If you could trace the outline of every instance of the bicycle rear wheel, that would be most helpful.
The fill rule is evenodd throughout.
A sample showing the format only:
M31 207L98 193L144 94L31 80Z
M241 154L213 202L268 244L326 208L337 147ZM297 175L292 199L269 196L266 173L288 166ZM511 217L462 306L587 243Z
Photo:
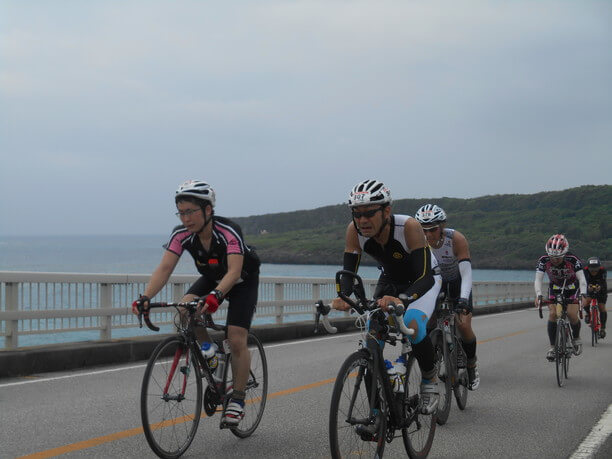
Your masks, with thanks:
M245 403L245 417L240 421L239 425L230 429L233 434L241 438L245 438L251 435L256 429L261 421L267 400L268 380L268 375L267 362L263 346L257 337L253 334L249 333L247 339L247 345L250 355L250 364L249 377L247 381Z
M430 335L431 340L434 348L434 356L440 381L439 387L440 391L439 405L437 411L437 421L438 425L442 425L446 423L448 419L452 403L451 395L452 393L452 385L451 380L452 371L448 349L445 342L445 338L443 332L438 329L434 329Z
M339 458L356 456L361 457L382 457L385 445L385 437L388 414L388 404L384 394L383 382L380 373L373 368L373 363L367 351L361 350L352 354L345 360L338 373L333 389L330 409L329 432L331 454L333 458Z
M410 458L426 458L431 448L436 428L436 414L425 415L420 413L420 386L422 378L421 372L415 357L411 355L407 363L407 370L404 391L403 413L404 419L411 419L410 425L402 429L402 435L406 451Z
M564 375L563 375L566 356L566 336L563 322L558 320L557 325L557 329L555 345L555 362L557 382L559 387L562 387L564 383Z
M467 357L461 343L459 338L455 337L455 343L456 351L454 354L456 360L452 364L456 372L453 372L453 377L452 384L453 390L457 404L460 410L464 410L467 404L469 379L466 365ZM463 363L462 367L459 367L459 360Z
M157 346L150 357L144 374L141 392L141 416L145 437L152 450L160 457L167 459L179 457L187 450L194 438L200 421L202 405L202 380L199 366L189 346L179 335L166 338Z

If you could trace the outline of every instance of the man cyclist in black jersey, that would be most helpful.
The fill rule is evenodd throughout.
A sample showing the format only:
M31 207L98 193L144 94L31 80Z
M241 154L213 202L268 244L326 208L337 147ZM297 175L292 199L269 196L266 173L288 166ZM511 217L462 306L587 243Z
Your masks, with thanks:
M460 333L463 347L465 351L470 390L477 390L480 382L476 353L477 340L472 327L472 313L473 309L472 292L472 271L468 241L464 235L458 231L446 227L447 216L442 208L434 204L426 204L418 209L415 217L422 226L431 250L438 262L441 270L442 280L442 291L449 294L451 299L456 300L457 322L457 328ZM435 317L430 322L430 327L435 327Z
M187 302L200 297L199 312L213 314L226 297L228 299L227 334L232 354L233 391L223 418L227 425L237 425L244 416L244 399L250 364L250 356L247 346L247 338L258 296L260 262L254 251L245 244L240 227L230 220L214 214L215 192L209 184L203 181L191 180L180 185L175 194L177 214L183 224L174 228L169 241L163 246L166 250L159 265L155 270L143 294L133 304L133 313L138 314L137 306L142 305L146 310L150 301L167 283L183 252L188 251L194 259L197 270L202 275L190 288L180 301ZM200 342L211 341L205 328L199 326L195 331Z
M391 205L392 201L390 191L383 183L376 180L366 180L357 184L350 193L349 202L353 218L347 228L343 266L345 270L357 273L362 252L369 254L379 263L382 271L374 295L383 311L390 303L401 304L400 296L414 300L408 304L404 317L406 326L415 330L415 334L409 337L413 351L422 373L422 380L420 389L422 402L421 411L425 414L431 414L436 410L439 400L439 396L433 346L425 328L433 310L441 284L441 275L433 273L438 267L428 247L420 224L410 216L392 214ZM340 279L342 292L348 296L353 293L352 280L346 276ZM348 310L350 306L339 297L332 301L332 307L339 310Z
M600 338L605 338L606 334L605 330L607 319L606 303L608 294L607 281L607 273L606 268L602 266L599 257L593 257L588 260L584 270L587 287L587 298L584 299L583 307L587 306L593 298L597 299L601 322ZM590 313L585 314L585 322L590 323Z

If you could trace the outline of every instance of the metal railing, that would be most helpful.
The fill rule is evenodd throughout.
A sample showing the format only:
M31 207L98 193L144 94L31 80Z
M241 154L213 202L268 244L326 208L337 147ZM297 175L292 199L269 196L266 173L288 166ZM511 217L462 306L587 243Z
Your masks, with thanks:
M151 275L139 275L24 272L0 272L0 337L4 337L4 349L18 349L20 336L74 332L99 331L98 340L109 340L113 338L113 330L134 329L138 326L137 318L131 313L131 303L145 287ZM314 301L321 299L328 301L335 297L335 280L326 278L261 277L260 282L258 304L253 324L281 324L314 318ZM473 293L475 307L483 305L529 301L533 299L533 282L474 282ZM178 301L199 276L195 275L172 275L166 287L155 297L156 301ZM167 326L169 332L174 323L175 309L157 311L152 318L154 323ZM223 303L214 316L215 320L224 321L227 313L227 303ZM364 280L368 295L372 293L377 280ZM336 312L340 316L345 314Z

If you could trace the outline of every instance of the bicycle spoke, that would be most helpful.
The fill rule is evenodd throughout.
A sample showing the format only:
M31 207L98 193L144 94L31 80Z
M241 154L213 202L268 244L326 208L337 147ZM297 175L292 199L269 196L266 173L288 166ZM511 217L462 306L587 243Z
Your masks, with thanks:
M146 438L153 451L159 456L165 458L175 458L183 454L192 442L200 420L202 401L202 383L198 367L194 364L181 338L177 336L168 338L155 349L148 363L143 380L141 395L141 414ZM178 366L176 357L168 358L163 356L169 354L178 357Z

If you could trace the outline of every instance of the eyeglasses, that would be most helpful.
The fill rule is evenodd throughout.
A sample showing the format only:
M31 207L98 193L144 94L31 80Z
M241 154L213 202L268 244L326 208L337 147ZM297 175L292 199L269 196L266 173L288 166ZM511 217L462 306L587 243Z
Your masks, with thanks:
M379 208L369 210L360 212L358 211L352 210L352 215L354 219L359 219L363 217L368 218L370 218L374 216L377 212L382 211L383 207L379 207Z
M191 215L203 209L199 208L197 209L190 209L183 211L176 212L175 215L180 218L192 216Z
M436 226L424 228L423 229L424 232L432 232L439 228L439 225L436 225Z

